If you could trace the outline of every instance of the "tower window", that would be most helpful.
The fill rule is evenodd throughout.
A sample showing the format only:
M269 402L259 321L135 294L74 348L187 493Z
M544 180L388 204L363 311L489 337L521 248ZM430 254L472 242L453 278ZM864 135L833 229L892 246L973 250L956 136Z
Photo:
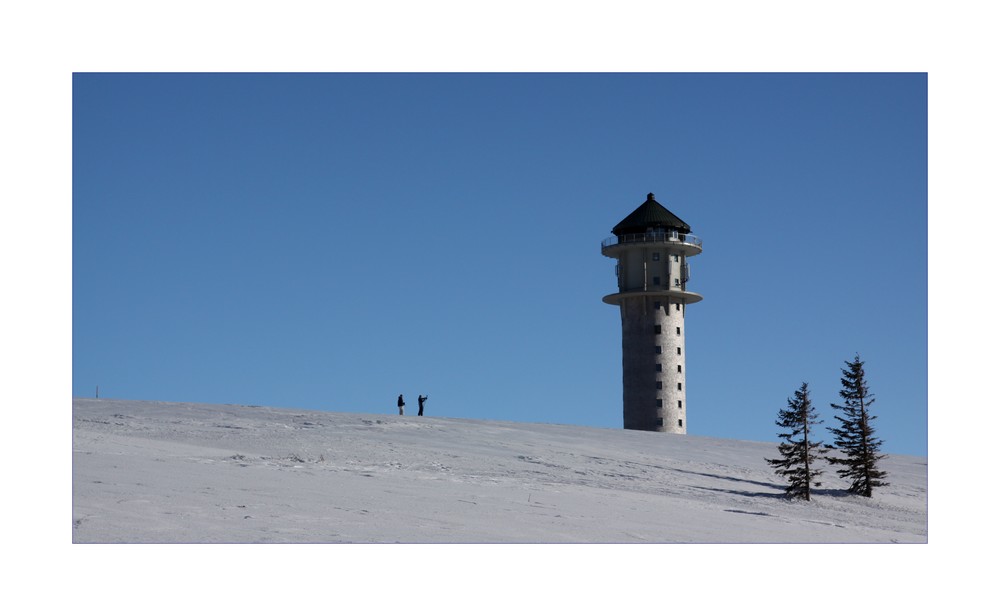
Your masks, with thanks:
M678 419L678 425L679 427L683 427L683 419Z
M680 327L677 327L676 330L676 334L678 335L682 334L681 333Z
M656 426L661 427L663 426L663 418L661 417L662 418L657 418Z
M658 399L657 398L656 403L657 408L662 408L662 399Z
M681 391L682 389L682 383L678 383L677 386L678 391Z
M677 365L677 371L678 373L682 373L682 367L681 365Z
M656 372L662 372L662 364L656 364Z
M683 402L680 400L678 400L678 408L683 408Z
M661 334L661 325L655 325L654 328L654 333L657 334Z
M673 261L675 262L679 262L679 256L675 254L674 256L673 254Z
M661 307L661 302L657 301L654 304L654 308L655 310L659 310Z
M660 346L656 346L655 349L655 353L658 354L662 354L662 347Z
M681 347L677 347L677 354L680 355L681 355Z
M662 390L662 381L657 381L656 384L656 389L658 390Z
M680 286L680 280L677 278L675 278L674 282L674 286Z
M681 304L678 303L674 305L678 311L681 309Z

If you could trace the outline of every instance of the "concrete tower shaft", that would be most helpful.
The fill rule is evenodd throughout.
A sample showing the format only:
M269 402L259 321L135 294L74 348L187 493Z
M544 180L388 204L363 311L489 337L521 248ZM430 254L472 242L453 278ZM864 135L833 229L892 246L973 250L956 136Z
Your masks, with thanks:
M684 434L687 430L685 324L686 306L700 301L703 297L686 289L690 276L689 257L701 253L701 240L690 234L690 227L655 201L651 192L645 203L614 228L614 236L602 242L602 255L617 259L618 292L603 297L606 303L619 306L622 320L623 422L626 429L658 431Z

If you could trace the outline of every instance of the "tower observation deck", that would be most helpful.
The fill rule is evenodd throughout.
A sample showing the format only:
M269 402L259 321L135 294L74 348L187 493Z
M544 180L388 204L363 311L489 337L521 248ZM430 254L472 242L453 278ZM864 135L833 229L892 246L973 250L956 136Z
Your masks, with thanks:
M650 192L645 202L612 229L613 236L602 241L601 254L617 260L616 268L618 291L604 297L603 302L620 307L622 323L623 413L624 428L685 434L687 430L685 324L686 306L702 300L702 296L686 288L690 279L689 258L702 253L702 240L692 234L688 225L655 200Z

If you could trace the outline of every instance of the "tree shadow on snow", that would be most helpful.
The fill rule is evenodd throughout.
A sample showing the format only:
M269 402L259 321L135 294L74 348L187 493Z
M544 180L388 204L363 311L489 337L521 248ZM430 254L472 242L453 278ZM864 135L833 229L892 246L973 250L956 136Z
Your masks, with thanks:
M734 489L715 488L702 486L689 486L698 489L732 494L741 496L780 499L788 498L785 492L786 485L784 484L746 479L718 474L675 469L677 472L757 486L773 490L773 492L765 492ZM850 494L846 489L820 488L812 488L810 492L814 495L831 496L846 496Z
M731 489L714 488L702 486L688 486L700 490L711 491L748 497L778 499L785 499L786 496L781 486L775 486L780 492L769 493L765 492L756 492L743 490Z
M680 469L674 469L678 472L724 480L748 484L755 485L780 491L784 494L784 485L770 482L764 482L717 474L684 470ZM705 488L709 490L714 488ZM721 492L726 490L717 490Z
M778 484L769 484L762 482L757 482L749 481L746 483L753 483L767 487L773 488L777 492L758 492L734 489L715 488L702 486L688 486L690 487L707 491L712 491L748 497L778 499L788 499L784 485ZM851 496L850 492L845 489L823 489L814 487L810 491L813 496L829 496L840 497ZM742 480L721 476L716 477L736 481Z

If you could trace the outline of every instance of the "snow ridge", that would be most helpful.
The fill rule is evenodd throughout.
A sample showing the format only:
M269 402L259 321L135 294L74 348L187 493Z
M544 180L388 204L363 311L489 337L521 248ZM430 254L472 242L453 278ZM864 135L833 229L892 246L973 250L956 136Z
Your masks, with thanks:
M883 460L890 484L870 499L847 494L842 480L828 479L809 503L790 501L764 458L775 455L775 444L586 427L443 418L292 410L249 406L77 399L73 403L73 543L927 543L927 459L892 455Z

